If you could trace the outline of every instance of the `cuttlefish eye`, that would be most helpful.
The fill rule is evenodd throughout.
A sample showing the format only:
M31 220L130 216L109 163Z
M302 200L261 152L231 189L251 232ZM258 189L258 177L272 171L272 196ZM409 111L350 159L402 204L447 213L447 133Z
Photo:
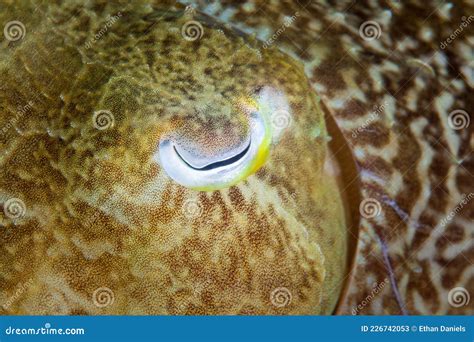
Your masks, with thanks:
M265 124L263 118L257 113L253 113L250 119L251 134L248 140L242 148L226 155L218 155L211 158L200 158L186 152L180 148L179 144L175 144L171 139L165 139L161 141L159 147L161 164L170 177L180 184L195 189L210 190L214 190L226 187L234 184L243 179L261 166L267 154L269 146L269 139L265 134Z
M222 153L218 152L209 156L202 156L185 147L171 137L167 137L161 140L159 146L159 160L161 165L170 177L178 183L192 189L210 191L228 187L237 183L258 170L264 163L269 155L271 144L277 137L277 128L272 128L272 119L276 113L283 112L290 115L286 109L288 107L282 94L272 89L263 88L260 92L254 107L247 103L247 107L242 109L248 113L247 117L249 129L248 136L237 147ZM219 138L226 140L226 134ZM285 102L286 106L282 107L281 103ZM241 109L246 104L240 104ZM184 141L185 145L190 142Z
M168 119L174 128L161 135L154 159L174 184L188 189L190 198L194 198L193 191L220 192L225 196L233 196L235 186L242 193L248 192L255 209L276 218L276 222L265 228L260 223L250 222L246 205L237 205L233 212L234 220L248 229L269 229L263 234L271 236L280 225L296 238L295 242L309 257L309 263L297 257L300 266L309 267L314 277L309 283L309 305L307 309L300 307L294 312L329 312L333 309L343 285L342 279L347 273L348 242L346 234L348 227L346 212L340 192L339 169L328 148L329 136L318 100L308 83L301 66L291 58L276 49L262 49L259 42L232 31L223 32L217 23L210 24L203 20L203 36L191 45L183 43L173 51L183 50L179 56L206 50L204 57L194 61L196 67L182 72L179 78L192 79L180 100L186 104ZM273 279L273 291L283 288L283 296L287 296L289 289ZM191 18L184 16L177 24L185 26ZM270 269L277 279L282 276L282 270ZM306 271L301 269L295 277L307 277ZM282 250L274 250L269 255L287 254ZM212 210L203 214L205 218L212 216ZM255 274L267 272L256 267ZM208 86L212 89L209 93L203 92Z
M302 64L274 46L268 47L257 39L197 12L186 11L178 5L161 9L148 5L121 6L122 2L105 2L99 6L91 2L68 2L64 5L45 5L43 10L60 28L26 23L30 33L20 42L10 43L0 64L0 124L15 126L0 142L7 152L0 159L5 176L0 186L2 197L20 199L26 210L22 218L2 217L5 251L0 257L0 294L9 296L19 283L33 282L26 292L7 309L8 313L27 314L47 313L136 314L328 314L334 311L348 273L350 223L341 189L345 187L339 160L332 157L330 144L338 140L307 77ZM34 99L28 113L15 123L9 119L21 99ZM112 305L97 305L96 294L103 290L114 299ZM26 146L35 146L35 153L12 153ZM90 32L106 27L99 39L89 38ZM72 10L81 18L64 20ZM46 67L34 64L48 60ZM38 257L49 261L36 263Z

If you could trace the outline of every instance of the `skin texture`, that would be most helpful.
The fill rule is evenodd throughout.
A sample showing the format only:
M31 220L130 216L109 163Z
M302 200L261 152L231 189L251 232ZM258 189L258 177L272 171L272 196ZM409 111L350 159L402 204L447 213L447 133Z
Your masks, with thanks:
M264 1L248 1L237 5L231 1L208 2L200 0L196 7L266 41L281 29L273 44L304 63L306 73L314 89L321 98L328 115L335 119L357 164L362 199L376 199L380 205L379 214L372 217L361 216L356 254L351 276L346 279L346 290L339 303L337 314L474 314L474 280L473 275L474 253L474 207L472 202L474 166L473 111L473 36L472 23L466 27L461 26L473 13L472 3L459 1L449 2L399 1L363 2L343 1L331 2L301 0L276 2ZM377 22L381 28L375 39L365 41L359 31L362 24L371 20ZM450 126L449 115L455 110L463 110L471 123L454 129ZM471 300L450 301L460 286ZM281 33L285 16L292 17L298 11L297 19ZM455 38L446 43L446 39L456 32Z
M258 41L201 14L185 12L184 7L161 2L154 4L93 2L86 4L70 1L59 4L32 2L9 3L1 15L2 22L19 19L27 29L25 37L18 41L2 40L0 114L2 137L0 194L3 207L0 236L0 298L3 314L329 314L335 309L347 271L347 230L342 202L335 177L327 171L327 136L323 110L304 73L304 65L274 48L260 50ZM265 113L264 106L256 105L260 93L272 88L289 103L290 122L281 134L275 133L270 116L266 118L272 138L268 156L262 152L262 167L233 186L210 192L192 190L178 184L165 173L157 158L159 141L168 137L196 158L210 158L240 148L250 132L248 106ZM181 29L192 19L202 24L205 35L194 41L185 40ZM12 198L21 199L25 213L14 219L7 203ZM32 17L32 10L42 14Z
M269 49L259 48L261 53L268 54L270 49L278 48L303 65L306 76L321 102L321 109L337 123L357 166L357 179L350 177L346 183L358 185L362 199L377 199L381 210L375 217L361 217L352 272L342 279L345 285L336 313L345 314L474 314L473 301L456 306L449 303L449 293L460 286L474 296L473 264L474 248L472 243L474 210L471 200L463 204L463 195L474 193L473 124L456 131L449 126L449 112L463 109L470 119L473 112L472 23L444 47L439 46L459 28L463 18L473 14L472 4L459 1L451 3L383 1L379 3L343 1L331 2L299 0L295 1L197 1L192 4L197 10L250 34L265 42L274 36ZM193 258L189 243L178 261L169 266L150 247L150 237L157 231L143 228L130 237L128 215L139 223L143 216L137 213L137 206L124 202L119 206L130 210L120 216L123 226L85 233L73 228L68 215L77 217L77 226L83 226L86 216L106 222L108 227L115 227L113 215L91 199L90 192L123 183L144 169L133 162L126 173L123 165L113 168L110 161L106 172L85 173L85 162L97 154L97 142L91 143L89 159L73 153L85 146L51 143L43 126L30 131L44 135L43 152L34 163L4 171L8 163L2 160L2 189L8 189L5 200L14 193L25 201L28 208L45 201L57 203L50 190L65 191L63 182L51 183L42 180L64 171L73 181L94 179L78 204L57 208L55 216L42 207L34 213L40 218L34 225L2 235L1 300L15 299L5 313L28 312L109 313L121 308L127 313L148 303L149 307L136 312L156 312L159 305L149 305L158 297L165 298L161 289L185 286L183 296L189 295L191 284L176 283L178 277L158 279L156 274L165 274L164 267L176 272ZM100 102L109 77L103 76L111 67L92 63L84 68L80 58L64 59L64 51L42 50L46 60L11 58L32 37L28 33L25 39L0 50L2 62L10 55L8 64L17 63L17 68L9 67L11 76L19 77L13 88L20 89L28 73L19 74L26 62L39 66L68 65L60 69L63 76L50 88L52 71L40 86L48 101L56 101L56 108L63 108L59 96L63 90L71 93L67 113L78 111L87 121ZM43 14L49 8L53 11L47 18L55 25L39 24L45 15L31 15L34 10L13 7L1 12L2 23L16 19L45 31L59 25L61 37L66 36L71 56L104 25L96 24L83 34L67 34L86 24L87 20L66 21L73 14L83 16L95 11L72 11L62 14L51 5L42 7ZM208 298L231 288L230 282L223 288L221 274L205 274L202 267L210 262L196 262L196 291L213 286L198 298ZM269 305L269 292L280 286L290 288L299 308L306 293L296 295L290 283L280 280L290 270L284 269L277 278L273 273L265 279L273 282L256 296ZM222 190L211 196L205 194L200 203L219 203L221 215L230 218L234 213L229 204L233 189L222 195ZM239 312L283 313L308 311L291 306L264 308L252 298ZM100 285L114 289L115 303L99 309L90 302L94 292ZM282 172L268 173L265 166L251 179L270 182L272 189L285 188ZM363 40L358 29L369 19L380 25L380 35L374 40ZM238 265L244 243L227 247L227 265ZM179 307L176 292L161 310L174 313L190 311L191 306ZM173 191L159 202L171 204L161 217L168 220L176 214ZM266 217L259 202L246 201L254 212L251 221ZM34 144L15 135L13 149L31 150ZM121 36L109 34L98 40L92 50L116 41ZM276 190L279 198L291 193L302 196L306 186L295 186L292 191ZM51 151L61 152L65 161L60 169L57 162L49 163ZM147 57L136 56L137 63L148 76ZM134 253L149 254L149 258L121 253L131 245ZM44 118L57 117L57 113L39 110ZM268 263L264 270L275 270L280 262ZM44 190L31 192L32 180ZM149 212L150 200L146 199L141 212ZM120 60L122 48L108 56ZM106 12L92 17L105 23ZM284 15L297 19L285 26ZM2 141L2 158L6 155L7 141ZM119 236L137 239L127 245ZM212 244L201 243L202 251L209 251ZM29 158L23 153L17 153L18 162ZM205 312L224 312L206 305ZM54 134L65 139L69 137L63 130ZM136 89L127 99L126 104L139 93ZM123 161L118 147L113 157ZM132 49L123 62L125 67L130 61ZM43 263L46 255L60 255ZM280 236L272 229L266 237ZM47 170L33 172L39 164ZM31 49L24 49L23 54L35 54ZM60 123L66 127L70 121L64 118ZM42 40L54 38L50 31ZM120 30L120 21L110 31ZM5 219L1 224L8 227L12 224ZM304 150L291 147L293 154ZM8 86L2 81L2 95ZM351 204L359 207L359 201L350 200ZM165 237L175 236L176 228ZM10 112L18 106L9 103ZM261 194L266 193L269 187L262 187ZM71 161L80 166L71 169ZM182 193L181 204L188 197ZM237 267L227 266L228 273ZM144 193L138 186L136 194ZM123 143L122 150L131 147ZM136 148L131 155L137 158ZM97 90L89 90L96 83ZM106 139L94 131L99 139Z

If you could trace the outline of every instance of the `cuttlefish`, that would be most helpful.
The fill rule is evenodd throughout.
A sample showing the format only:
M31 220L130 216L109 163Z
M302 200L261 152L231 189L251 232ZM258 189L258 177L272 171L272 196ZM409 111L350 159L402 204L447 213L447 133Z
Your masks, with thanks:
M470 295L474 293L473 203L474 143L470 118L474 110L473 99L473 7L467 4L386 2L361 4L341 0L336 4L317 1L111 1L6 1L2 1L0 15L3 34L0 38L0 204L0 313L7 314L425 314L474 313Z

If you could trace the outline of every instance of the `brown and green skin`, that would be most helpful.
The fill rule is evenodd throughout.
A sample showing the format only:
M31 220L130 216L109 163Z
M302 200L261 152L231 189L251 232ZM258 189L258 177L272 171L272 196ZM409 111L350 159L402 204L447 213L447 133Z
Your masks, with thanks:
M374 198L380 202L382 209L378 217L360 220L357 249L350 278L345 278L346 288L336 312L342 314L474 314L474 268L474 207L472 201L458 210L464 196L474 192L473 88L474 84L472 43L474 39L472 23L459 34L460 23L474 14L473 2L465 1L438 2L434 1L317 1L309 0L287 1L202 1L195 3L195 7L265 41L284 26L284 16L300 16L278 36L274 45L304 63L307 76L323 103L327 114L335 119L357 164L361 198ZM464 110L470 117L470 126L454 131L448 124L448 114L457 109ZM360 25L369 20L376 21L381 27L380 38L365 42L359 34ZM448 292L455 287L462 287L471 295L470 303L457 307L449 304ZM443 49L439 45L457 30L457 37ZM384 104L376 119L371 119L372 111ZM454 211L454 216L445 226L440 223ZM358 182L352 175L347 182L354 184Z
M12 197L22 199L26 206L25 216L14 221L2 214L0 236L0 303L8 302L22 284L28 284L9 306L0 307L2 314L328 314L334 311L347 271L347 234L343 207L335 177L325 170L328 137L320 104L305 75L303 66L275 48L262 50L261 58L254 52L259 43L198 13L185 16L182 6L158 2L152 5L100 1L87 5L74 1L53 4L34 2L5 3L0 15L1 23L19 19L27 29L25 38L17 42L1 41L0 84L0 122L2 127L8 124L18 107L32 101L32 107L1 138L1 166L0 189L1 203ZM220 153L244 140L249 128L247 117L238 108L239 99L253 100L265 85L285 92L292 111L292 124L272 146L268 160L258 172L232 187L210 192L187 189L170 179L155 160L160 139L167 134L185 138L204 153ZM185 41L180 28L189 20L199 20L204 26L204 37L194 42ZM106 109L114 115L114 126L106 130L97 130L93 124L93 112ZM104 308L94 305L93 292L103 286L114 292L114 303ZM291 302L281 308L272 304L271 294L277 288L286 288L291 294ZM84 46L106 23L109 15L122 15L89 49ZM186 202L192 200L203 211L193 218L186 214Z
M379 217L360 220L357 248L350 277L344 277L345 287L336 312L345 314L396 314L473 314L474 279L473 274L474 247L472 243L474 211L471 201L444 226L438 224L458 206L464 194L474 192L473 118L472 24L442 51L439 45L459 27L463 16L473 15L474 9L468 1L454 1L450 10L447 2L405 1L238 1L193 1L197 10L264 40L283 27L283 15L292 16L298 11L298 19L281 33L271 47L280 49L304 65L305 74L313 89L322 100L322 109L337 122L358 167L358 180L350 177L348 183L360 184L361 197L378 199L383 208ZM89 139L91 154L80 155L74 150L85 147L68 144L80 134L66 134L64 129L47 136L45 125L21 133L11 130L9 139L2 137L1 186L25 200L29 213L36 203L51 203L56 216L42 207L33 212L37 219L33 225L21 220L12 230L11 222L2 219L2 224L8 228L1 236L1 301L7 300L32 275L34 284L5 313L110 313L137 298L154 312L153 299L165 297L157 290L156 269L166 264L161 258L143 258L132 264L130 255L123 253L126 246L122 237L140 236L142 248L133 250L144 254L150 247L144 231L130 233L128 221L116 228L110 210L103 209L107 192L101 204L84 200L95 189L104 189L126 180L123 165L112 167L113 160L107 160L107 171L91 173L73 171L90 169L100 158L97 141L105 138L97 132L94 144ZM61 92L70 93L59 127L69 127L68 115L82 116L84 128L96 104L100 104L109 79L110 65L71 57L65 60L63 51L40 49L43 59L12 58L12 54L34 56L35 51L24 48L49 39L52 45L67 47L70 55L81 54L81 46L103 27L107 15L116 13L98 2L94 9L84 10L72 2L62 12L55 5L21 6L9 0L9 7L0 11L2 25L11 20L20 20L27 25L27 37L18 43L1 42L0 59L18 81L10 84L0 83L1 95L8 89L22 90L26 79L34 77L24 69L34 71L40 91L30 90L42 99L33 110L45 120L59 117L57 109L66 105L60 98ZM229 219L233 217L230 190L203 195L202 203L219 203L219 214ZM120 44L110 58L125 56L124 66L135 52L134 59L143 71L140 75L149 74L148 62L158 56L130 49L126 55ZM54 193L66 193L69 180L86 182L88 190L74 207ZM107 286L114 290L116 303L101 310L92 305L92 293L98 286ZM127 38L120 20L91 50L101 50ZM454 109L464 109L471 117L471 125L455 132L447 125L448 114ZM202 268L212 266L203 262L198 270L203 289L210 284L211 289L198 296L209 300L226 289L217 285L219 277L201 277ZM360 25L367 20L377 20L382 30L379 40L364 41L358 33ZM449 289L461 286L471 294L470 304L459 307L452 307L447 300ZM227 261L219 265L237 264L246 241L262 241L241 238L240 243L221 250ZM271 182L271 188L278 189L287 177L281 172L267 173L267 165L251 179ZM282 308L269 307L259 312L278 313L296 312L304 296L293 293L292 305ZM170 220L176 212L171 191L164 199L163 220ZM14 96L0 108L11 114L18 105L24 105L29 97ZM366 123L375 107L387 102L379 117L354 137L353 133ZM184 299L185 307L173 302L166 306L172 314L192 309ZM141 222L134 205L123 202L120 207L135 218L135 222ZM260 200L251 202L256 219L265 217ZM269 291L275 286L292 286L281 282L261 291L259 298L268 305ZM175 278L159 283L160 288L172 289L177 283ZM92 218L96 225L114 229L93 231L86 218ZM191 255L183 252L184 258L173 258L185 264L192 261ZM81 167L69 167L49 160L65 160ZM89 227L84 240L80 231L69 227ZM375 283L383 287L368 301ZM151 26L157 17L145 16L142 20ZM298 197L307 190L299 186L292 195ZM21 125L32 125L40 120L22 120ZM77 216L76 226L72 226L69 218ZM144 166L133 164L134 170L142 171ZM146 24L135 22L136 31ZM72 36L67 33L77 31L87 31ZM201 249L210 253L210 243ZM150 6L159 9L164 1ZM126 104L139 92L135 89ZM148 205L153 202L149 198L141 200ZM117 5L123 14L126 6ZM115 191L116 196L130 197ZM135 193L143 197L138 187Z

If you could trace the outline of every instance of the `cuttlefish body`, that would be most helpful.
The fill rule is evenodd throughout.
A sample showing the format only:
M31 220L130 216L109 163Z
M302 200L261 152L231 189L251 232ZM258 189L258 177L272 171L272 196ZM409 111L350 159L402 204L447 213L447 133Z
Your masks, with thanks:
M454 29L465 8L441 7L433 13L420 6L395 3L382 8L348 4L334 7L312 2L228 2L179 4L169 1L140 2L66 1L55 4L5 1L0 17L4 30L0 52L0 102L1 154L0 201L3 205L0 235L0 311L4 314L292 314L371 313L376 314L472 312L472 303L463 299L474 291L473 265L473 185L472 128L469 124L472 100L468 95L473 85L472 57L467 29L456 41L437 52L444 30ZM376 28L375 37L362 26L368 22ZM467 120L461 129L452 112Z

